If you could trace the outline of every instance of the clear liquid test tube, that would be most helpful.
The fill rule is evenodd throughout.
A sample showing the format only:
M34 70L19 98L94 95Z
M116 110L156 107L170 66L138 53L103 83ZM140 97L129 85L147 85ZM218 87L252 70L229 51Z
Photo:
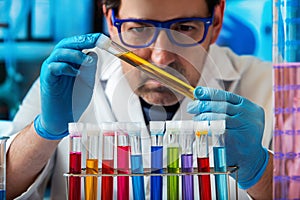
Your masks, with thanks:
M143 162L142 152L141 133L141 123L137 122L128 122L127 125L127 130L129 135L130 141L130 147L131 172L134 174L142 174L144 173ZM136 200L143 200L145 199L144 178L143 176L133 176L132 179L133 199Z
M2 136L4 137L0 137L0 171L0 199L3 200L1 199L5 200L6 198L6 142L9 138L10 137Z
M225 131L225 120L217 120L215 121L210 121L210 129L212 136L213 144L214 164L214 168L216 172L226 172L227 170L226 154L225 141L224 135ZM218 200L225 200L229 199L228 192L227 174L217 174L215 175L216 191L216 196Z
M165 122L163 121L150 121L149 124L150 128L151 142L151 172L154 173L162 173L163 171L163 140L165 129ZM151 200L161 200L162 198L163 179L162 176L151 176L150 183L151 181L150 191L151 189L150 196Z
M84 124L82 123L77 123L73 122L75 123L69 123L68 126L70 146L69 152L69 172L72 174L80 174L82 166L81 167L82 161L82 133L84 129ZM70 176L69 179L69 200L80 200L81 198L81 177Z
M97 41L96 46L116 56L122 60L142 71L151 77L161 82L166 86L187 97L194 99L193 92L195 88L180 79L165 71L161 68L153 64L138 56L132 52L116 43L106 36L102 34Z
M195 138L194 131L194 126L193 128L194 122L191 120L182 120L184 121L180 121L180 129L181 131L179 136L180 140L180 145L182 150L181 159L181 166L182 172L193 172L193 143ZM182 199L185 200L193 200L194 198L194 188L193 175L183 175L182 178Z
M194 129L196 140L196 146L197 162L198 172L210 172L209 151L209 142L208 138L209 126L208 121L195 121L194 124ZM198 175L199 194L200 198L201 199L210 200L212 199L211 194L211 188L210 175Z
M129 156L130 152L129 137L125 122L118 122L116 125L117 146L117 163L118 173L125 174L129 174L129 161L130 157ZM117 194L117 199L120 200L129 200L129 176L118 176L117 179L117 189L118 187Z
M168 144L167 145L167 172L170 173L180 173L180 169L179 162L181 153L181 149L179 143L180 126L180 122L178 121L166 121L166 131ZM170 199L179 199L179 176L168 176L167 179L167 198Z
M86 147L86 174L98 174L99 170L98 171L99 152L100 132L100 128L98 125L94 124L86 124L86 142L87 140ZM90 176L92 177L87 176L85 180L85 199L88 200L94 200L98 199L98 193L97 195L98 189L98 178L95 176Z
M102 174L113 174L114 172L114 149L115 143L114 145L115 137L115 123L113 122L103 122L102 124L101 122L102 150ZM113 200L113 176L102 176L101 191L101 199Z

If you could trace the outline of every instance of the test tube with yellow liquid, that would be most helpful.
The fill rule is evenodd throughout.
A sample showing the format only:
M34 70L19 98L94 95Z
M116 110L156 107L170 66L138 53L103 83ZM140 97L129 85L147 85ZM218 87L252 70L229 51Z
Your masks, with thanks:
M195 88L187 83L178 78L155 65L140 57L129 50L112 41L112 40L105 35L101 34L96 44L96 46L116 56L127 63L133 66L142 71L152 78L156 79L166 86L183 95L192 99L194 99L193 92Z
M100 129L97 125L91 124L86 124L86 131L87 143L86 145L87 151L86 157L87 155L86 162L86 174L98 174L98 169L99 149ZM97 200L98 192L97 193L98 187L98 180L96 176L87 176L85 180L85 199L88 200Z

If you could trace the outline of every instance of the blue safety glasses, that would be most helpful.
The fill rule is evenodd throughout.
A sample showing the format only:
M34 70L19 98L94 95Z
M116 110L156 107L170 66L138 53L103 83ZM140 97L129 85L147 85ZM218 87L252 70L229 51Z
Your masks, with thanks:
M128 47L135 48L144 48L150 46L157 39L158 35L161 30L165 30L170 41L175 44L179 46L186 47L194 46L202 43L206 37L209 27L213 21L213 17L203 18L198 17L188 18L180 18L162 22L158 21L151 20L129 19L120 19L116 18L114 10L112 10L112 21L114 26L117 27L120 39L123 44Z

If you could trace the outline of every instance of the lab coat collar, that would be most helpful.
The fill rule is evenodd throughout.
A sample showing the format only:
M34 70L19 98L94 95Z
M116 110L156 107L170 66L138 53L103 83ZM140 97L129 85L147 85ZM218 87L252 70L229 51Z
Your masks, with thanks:
M215 70L210 70L214 72L212 75L216 78L215 79L222 81L232 81L239 80L241 77L238 71L235 69L233 64L228 55L227 55L229 52L228 48L222 47L220 47L215 44L214 44L212 45L211 45L209 50L208 57L207 63L208 65L212 65L213 63Z

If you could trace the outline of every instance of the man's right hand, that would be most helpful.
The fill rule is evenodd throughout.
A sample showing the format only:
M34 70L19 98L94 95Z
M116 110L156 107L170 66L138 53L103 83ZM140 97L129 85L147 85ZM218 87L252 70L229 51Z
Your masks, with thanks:
M96 54L87 55L81 51L84 49L94 48L100 33L97 34L89 34L67 38L58 43L49 57L44 62L41 68L40 79L41 105L41 113L34 121L35 128L38 134L44 138L53 140L60 139L67 135L68 123L74 121L74 113L76 113L75 119L77 118L82 114L91 98L94 84L97 61L97 57ZM73 91L74 85L75 79L80 76L87 83L86 87L81 87L79 92L81 91L85 94L80 96L80 105L75 107L78 110L73 110Z

